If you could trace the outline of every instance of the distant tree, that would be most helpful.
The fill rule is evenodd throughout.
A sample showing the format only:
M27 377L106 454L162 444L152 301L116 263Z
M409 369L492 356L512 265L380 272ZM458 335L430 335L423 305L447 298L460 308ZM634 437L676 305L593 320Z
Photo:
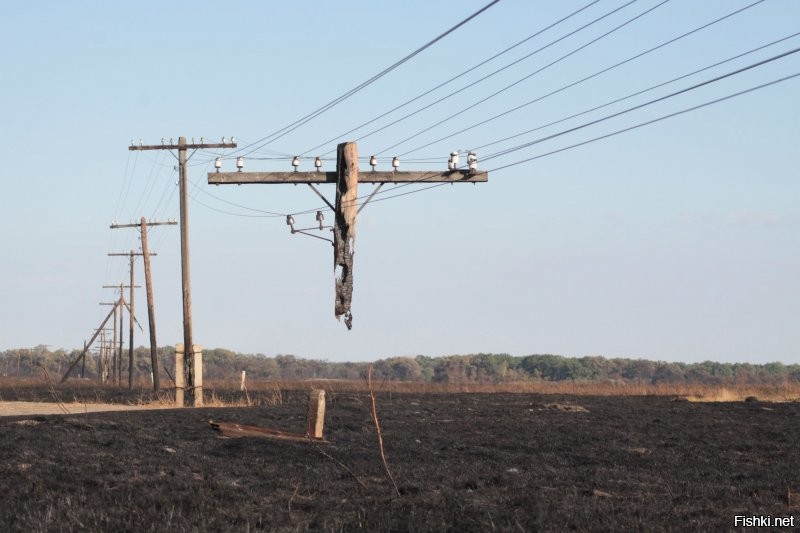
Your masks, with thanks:
M652 384L659 384L668 383L672 384L685 382L685 375L684 371L678 363L658 362L654 373L651 380Z
M418 381L422 379L422 374L420 366L415 358L407 357L396 357L388 359L380 360L374 363L373 367L376 372L376 377L385 379L401 381Z

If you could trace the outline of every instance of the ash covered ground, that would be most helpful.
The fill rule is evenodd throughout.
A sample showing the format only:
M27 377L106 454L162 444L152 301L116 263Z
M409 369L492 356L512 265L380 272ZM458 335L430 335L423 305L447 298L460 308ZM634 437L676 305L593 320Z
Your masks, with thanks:
M282 403L268 406L0 417L0 528L4 531L472 531L618 531L733 530L735 515L800 516L800 509L789 509L786 490L800 491L800 403L682 403L661 397L573 397L520 394L377 394L387 460L401 494L397 495L383 470L367 394L328 393L325 444L249 439L224 439L209 427L208 420L228 421L298 432L305 430L305 394L285 392ZM18 393L19 399L35 399L35 393Z

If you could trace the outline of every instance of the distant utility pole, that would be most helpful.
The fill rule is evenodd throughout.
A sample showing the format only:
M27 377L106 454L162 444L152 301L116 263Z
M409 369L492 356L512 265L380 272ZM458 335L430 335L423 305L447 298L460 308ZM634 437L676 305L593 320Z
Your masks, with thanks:
M130 272L130 300L128 304L129 314L129 364L128 385L129 389L133 389L134 361L134 323L135 319L134 308L134 271L135 257L143 255L143 253L132 250L128 252L116 253L113 252L106 255L111 256L128 256L130 262L129 266ZM158 255L154 253L150 255Z
M113 311L114 315L113 324L114 328L113 329L112 352L111 359L111 373L110 378L112 383L119 384L117 377L118 364L117 361L119 356L121 356L121 342L120 345L120 352L117 351L117 340L118 336L117 321L117 312L118 302L111 303L105 302L101 302L100 305L113 305L114 307ZM119 313L123 313L121 309Z
M118 302L101 323L88 343L84 342L84 348L81 354L71 363L61 380L61 383L65 382L71 372L79 362L83 360L85 365L85 359L86 353L105 326L105 325L112 316L117 306L122 304L122 298Z
M145 279L148 314L150 340L151 364L153 379L153 386L155 391L160 390L159 367L157 348L156 329L150 261L150 254L148 246L147 233L148 226L169 225L177 225L177 221L147 221L145 217L142 217L139 224L111 224L110 229L127 228L138 228L141 234L142 254L144 259Z
M178 144L173 143L156 145L132 145L128 149L132 151L143 150L178 150L179 174L180 204L181 263L182 267L182 286L184 346L188 347L184 368L186 376L186 387L190 397L194 398L194 381L193 376L194 358L192 324L192 314L189 257L188 210L188 188L187 165L188 159L187 150L222 148L236 148L237 144L232 139L228 144L223 137L222 143L205 143L201 137L200 143L187 143L185 137L179 137Z
M359 172L357 145L354 141L338 144L336 169L332 172L320 172L322 162L318 157L315 162L316 172L298 172L299 157L295 157L292 163L296 170L285 172L241 172L241 164L237 161L238 172L218 172L208 173L208 184L307 184L334 211L335 217L333 228L334 260L336 298L335 303L335 315L338 320L342 315L349 330L352 326L351 304L353 285L352 272L356 219L357 215L385 183L475 183L488 181L488 173L477 171L477 157L471 151L467 158L467 169L458 169L458 152L450 153L446 171L399 171L399 159L395 157L392 162L393 171L376 171L377 160L373 155L370 159L371 171ZM358 207L357 183L379 184L365 201ZM315 188L314 184L336 184L335 204L331 203ZM292 233L306 233L307 230L295 230L293 216L287 216L287 223L291 228ZM318 229L323 229L321 212L317 212Z

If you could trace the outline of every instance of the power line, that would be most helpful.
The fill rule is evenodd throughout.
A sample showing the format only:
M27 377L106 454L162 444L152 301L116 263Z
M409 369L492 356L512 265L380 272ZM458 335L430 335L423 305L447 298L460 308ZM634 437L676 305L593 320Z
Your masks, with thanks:
M488 172L495 172L560 153L621 134L707 107L719 103L787 81L800 77L800 72L780 78L709 101L630 126L577 143L573 144L538 155L496 167L491 168ZM437 183L427 187L374 199L369 203L374 203L390 199L409 195L430 190L443 185L447 183ZM390 193L400 188L414 183L407 183L398 186L389 191L379 191ZM294 214L305 214L314 212L316 210L308 210ZM425 183L421 180L415 183Z
M235 216L241 216L274 217L282 217L286 216L286 213L278 213L259 209L250 207L226 200L210 193L192 181L193 188L216 200L238 208L260 213L260 215L246 215L226 212L226 214L231 214ZM200 204L211 209L218 210L206 204ZM199 202L195 196L192 196L194 200Z
M155 161L151 168L145 185L142 190L142 193L133 211L133 212L138 214L143 207L143 204L146 204L152 194L153 189L157 180L164 168L162 165L157 164L158 159L163 159L165 154L162 153L157 156Z
M382 150L376 153L380 154L405 143L434 128L493 98L524 81L543 71L586 48L646 15L670 1L671 0L662 0L661 2L601 35L590 41L518 80L510 84L469 106L451 115Z
M496 158L560 136L580 130L585 128L651 105L720 81L775 61L796 53L800 51L800 47L793 49L710 79L704 81L685 88L620 111L583 124L514 147L491 154L481 159L484 161Z
M790 39L799 36L800 31L793 34L758 47L717 62L707 66L646 88L597 106L591 108L525 131L469 149L475 151L519 137L569 120L598 110L640 95L670 84L743 57Z
M614 136L646 126L687 113L718 103L774 85L781 83L800 76L800 72L793 74L716 99L650 120L584 141L542 154L494 168L492 171L505 169L561 152Z
M499 2L501 0L493 0L482 8L403 58L354 88L341 95L330 102L290 124L255 142L245 146L236 152L240 153L259 143L258 147L243 154L247 155L280 138L310 121L355 94L405 63L414 57L484 12Z
M599 22L636 2L638 0L631 0L626 3L612 10L542 46L520 58L484 76L479 79L460 88L430 103L383 126L369 132L357 138L356 141L362 140L399 123L448 99L490 78L560 42ZM551 66L549 65L518 81L514 85ZM378 155L393 147L393 146L376 153ZM460 111L454 117L464 111ZM502 90L510 88L509 86ZM662 3L669 1L665 0ZM421 132L414 135L419 135Z
M320 144L302 152L301 157L331 143L372 123L412 103L462 77L476 69L488 63L547 31L585 10L600 1L594 0L584 6L555 22L521 40L464 71L456 75L428 90L365 122ZM493 72L490 76L495 74L529 57L534 54L529 54L497 71ZM633 0L626 5L632 3L636 0ZM539 49L535 53L543 49ZM487 78L482 78L480 81Z
M454 136L502 117L580 84L644 56L698 32L764 2L766 0L757 0L757 1L666 41L585 77L543 95L469 126L458 130L445 136L429 142L400 154L401 157L425 148ZM423 133L456 116L455 114L420 132ZM471 109L495 95L490 96L465 109ZM388 150L411 139L410 138L386 149ZM557 62L567 56L555 60ZM553 63L542 68L548 68Z
M222 214L239 217L252 218L271 218L287 216L284 214L260 214L262 215L235 213L230 211L226 211L209 205L198 199L196 195L190 193L189 195L192 200L196 203L208 209Z

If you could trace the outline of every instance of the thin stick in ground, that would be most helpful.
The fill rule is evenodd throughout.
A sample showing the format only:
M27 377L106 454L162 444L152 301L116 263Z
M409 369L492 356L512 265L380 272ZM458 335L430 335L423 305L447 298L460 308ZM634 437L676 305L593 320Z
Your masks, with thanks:
M377 414L375 394L372 385L371 377L373 368L370 363L367 373L367 381L369 393L371 401L371 416L377 432L380 454L385 471L388 478L391 482L397 495L400 496L400 492L389 468L385 455L381 428Z

